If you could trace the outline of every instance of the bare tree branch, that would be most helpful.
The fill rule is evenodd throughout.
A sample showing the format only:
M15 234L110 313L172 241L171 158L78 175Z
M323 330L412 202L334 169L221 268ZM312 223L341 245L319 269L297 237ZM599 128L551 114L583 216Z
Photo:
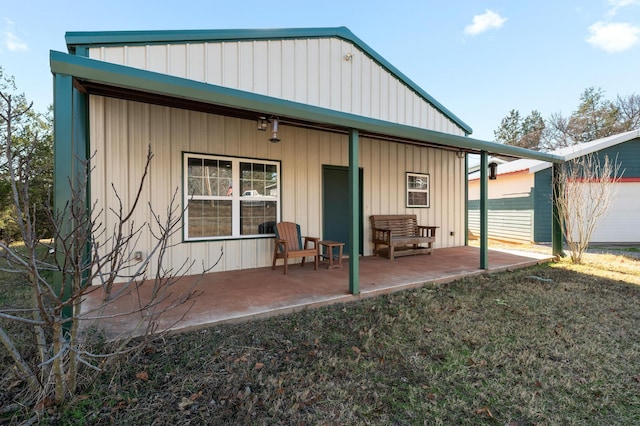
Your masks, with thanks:
M562 226L564 236L571 254L570 256L573 263L581 263L585 252L596 229L602 218L608 211L616 195L616 185L620 180L622 173L617 159L611 160L607 155L601 161L593 153L573 159L565 163L557 177L558 181L553 185L557 202L559 219Z

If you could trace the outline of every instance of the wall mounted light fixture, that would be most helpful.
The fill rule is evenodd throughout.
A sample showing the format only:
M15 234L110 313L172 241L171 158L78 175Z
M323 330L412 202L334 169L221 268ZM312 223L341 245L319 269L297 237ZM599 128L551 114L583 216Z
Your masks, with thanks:
M464 159L466 155L466 152L461 150L460 150L456 152L456 155L458 159Z
M277 134L278 130L278 119L276 118L272 118L271 122L272 128L272 135L270 139L268 140L272 143L279 143L280 141Z
M257 122L257 130L262 131L266 131L269 123L269 120L264 116L259 116Z
M488 164L489 172L489 178L490 180L494 180L497 179L497 171L498 163L494 162L492 162Z

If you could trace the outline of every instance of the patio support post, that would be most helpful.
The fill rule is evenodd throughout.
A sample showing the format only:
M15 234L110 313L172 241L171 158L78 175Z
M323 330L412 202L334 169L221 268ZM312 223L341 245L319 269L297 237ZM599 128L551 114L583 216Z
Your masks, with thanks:
M87 168L85 162L88 158L86 118L87 112L87 102L86 95L81 93L73 87L73 77L54 73L54 214L58 215L64 213L68 216L75 190L81 189L80 185L88 184ZM64 300L71 296L71 282L63 282L62 275L58 273L54 277L54 283ZM61 234L70 233L74 226L71 220L60 219L60 224L66 227L60 230ZM63 316L68 317L72 316L72 309L70 305L63 309ZM90 250L86 246L84 256L89 257ZM87 209L89 209L88 186L86 195Z
M488 190L488 154L486 151L482 151L480 160L480 269L488 269Z
M557 163L553 163L552 168L552 254L555 256L564 257L565 255L563 248L563 237L562 226L559 215L558 204L558 195L560 190L562 190L562 183L559 178L561 170L560 169L564 165Z
M464 220L465 220L464 227L465 232L464 233L464 245L467 246L469 245L469 231L468 233L469 227L469 186L468 171L465 175L465 196L464 200L465 204L464 209L465 213ZM464 162L464 170L467 171L469 170L469 155L465 155Z
M360 230L360 214L361 208L359 204L360 197L359 190L359 132L355 129L351 129L349 135L349 216L350 220L349 231L349 291L352 295L356 295L360 293L359 284L359 252Z

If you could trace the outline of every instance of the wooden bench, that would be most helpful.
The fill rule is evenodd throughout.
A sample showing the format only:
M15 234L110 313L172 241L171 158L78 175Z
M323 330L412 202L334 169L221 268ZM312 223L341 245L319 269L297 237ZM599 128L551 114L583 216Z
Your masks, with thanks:
M386 253L386 257L391 260L398 256L418 254L424 253L431 254L435 237L437 226L421 226L417 224L417 215L371 215L370 220L372 231L372 241L374 244L374 255L381 255ZM386 248L381 248L378 246L386 246ZM421 244L427 244L423 247Z

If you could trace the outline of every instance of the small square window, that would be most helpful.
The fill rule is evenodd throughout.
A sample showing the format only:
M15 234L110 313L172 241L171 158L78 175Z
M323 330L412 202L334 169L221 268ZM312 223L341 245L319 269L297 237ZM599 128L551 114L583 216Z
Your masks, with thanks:
M429 174L413 173L406 173L406 207L417 208L426 208L430 207L430 178Z

